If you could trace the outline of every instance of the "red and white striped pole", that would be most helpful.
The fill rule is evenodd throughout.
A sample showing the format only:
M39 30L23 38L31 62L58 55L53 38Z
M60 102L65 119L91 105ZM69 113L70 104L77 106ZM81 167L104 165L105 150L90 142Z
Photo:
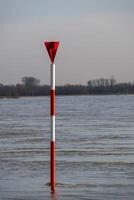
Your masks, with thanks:
M56 174L54 173L56 173L55 170L56 166L55 165L55 64L51 64L51 188L53 192L55 189Z
M51 62L50 71L50 100L51 98L50 105L51 103L50 107L51 123L51 133L50 150L51 150L50 157L51 162L50 167L50 177L51 189L54 193L55 189L56 177L56 170L55 147L55 115L56 107L55 102L56 98L55 93L55 66L54 61L57 49L59 45L59 42L45 42L45 45L47 49Z

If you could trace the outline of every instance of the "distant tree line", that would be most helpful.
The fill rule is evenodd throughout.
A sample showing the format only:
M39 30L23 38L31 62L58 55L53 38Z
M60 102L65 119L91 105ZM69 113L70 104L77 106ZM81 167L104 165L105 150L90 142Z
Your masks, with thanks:
M109 79L105 79L101 78L102 79L89 80L86 85L74 85L68 84L61 86L56 86L56 94L59 95L97 95L116 94L134 94L134 83L117 83L115 79L113 77ZM5 85L1 83L0 84L0 97L11 97L30 96L45 96L50 94L50 86L48 85L40 85L40 80L39 80L34 77L23 77L21 80L22 84L10 85Z
M102 79L104 78L93 80L91 80L87 82L88 94L101 94L99 95L104 94L102 95L109 94L134 94L134 83L117 83L115 78L111 77L113 78L107 79Z

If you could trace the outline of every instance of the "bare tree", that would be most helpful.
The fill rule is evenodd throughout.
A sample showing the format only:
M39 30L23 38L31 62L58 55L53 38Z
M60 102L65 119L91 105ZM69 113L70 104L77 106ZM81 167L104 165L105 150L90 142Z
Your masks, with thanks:
M23 77L22 79L22 83L27 87L34 87L39 85L40 84L40 80L33 77Z

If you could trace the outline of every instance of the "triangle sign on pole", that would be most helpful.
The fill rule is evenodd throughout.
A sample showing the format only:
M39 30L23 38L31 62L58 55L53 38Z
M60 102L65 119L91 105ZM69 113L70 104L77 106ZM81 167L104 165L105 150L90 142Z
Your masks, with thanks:
M49 55L51 62L54 63L54 61L56 54L59 44L59 42L57 41L53 41L51 42L44 42L45 45Z

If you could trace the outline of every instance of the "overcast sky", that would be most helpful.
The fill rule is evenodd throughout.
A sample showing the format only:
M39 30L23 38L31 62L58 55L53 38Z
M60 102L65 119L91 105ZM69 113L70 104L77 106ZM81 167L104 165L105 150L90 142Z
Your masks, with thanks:
M25 76L33 76L41 80L42 85L43 83L49 84L50 62L47 52L43 44L44 41L53 40L59 40L60 44L55 61L56 65L56 84L76 83L77 84L86 84L88 80L99 78L108 78L113 75L118 81L134 81L134 0L0 0L0 83L9 84L20 82L21 78Z

